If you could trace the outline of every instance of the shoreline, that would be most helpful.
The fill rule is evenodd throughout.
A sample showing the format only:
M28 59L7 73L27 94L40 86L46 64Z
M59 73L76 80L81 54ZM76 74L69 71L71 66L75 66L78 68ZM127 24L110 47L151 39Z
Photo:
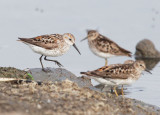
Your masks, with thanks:
M7 82L1 82L0 85L0 113L6 114L8 115L16 113L24 113L24 115L32 114L36 115L41 114L45 115L56 114L140 114L144 115L149 114L153 114L158 115L160 112L160 108L156 106L145 103L141 101L120 96L118 97L110 93L106 94L98 91L91 85L89 80L82 78L78 78L72 74L67 70L57 68L59 69L54 69L49 73L41 73L40 69L30 69L34 77L38 73L37 78L40 75L44 76L45 79L41 85L37 84L37 82L26 83L26 82L19 83L11 82L5 83ZM62 75L57 75L53 72L58 72ZM21 73L20 70L14 69L16 73L16 71ZM22 71L23 75L26 72ZM10 73L12 69L10 68ZM66 75L64 78L64 74ZM22 75L20 78L22 79ZM0 76L1 78L1 73Z

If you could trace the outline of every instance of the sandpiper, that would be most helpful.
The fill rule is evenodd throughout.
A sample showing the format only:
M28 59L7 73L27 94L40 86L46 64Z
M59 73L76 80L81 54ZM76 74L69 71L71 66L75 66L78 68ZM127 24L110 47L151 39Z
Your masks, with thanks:
M107 65L108 61L107 63L107 58L115 56L127 56L131 57L131 52L121 47L113 41L106 37L102 35L98 32L95 30L89 30L88 33L87 37L81 40L82 41L88 38L88 43L91 50L94 54L105 59L105 65Z
M127 61L123 64L113 64L109 66L105 66L96 70L93 71L83 72L80 73L90 78L92 78L99 82L99 83L103 84L107 86L107 85L114 86L114 90L116 95L118 96L116 89L116 86L119 85L127 85L131 84L137 80L138 80L141 74L144 70L149 72L150 71L146 70L146 67L144 62L140 60L136 61ZM123 93L123 87L122 89L122 95Z
M41 57L39 58L42 68L43 71L45 71L44 67L42 63L42 57L45 56L44 59L44 60L48 61L52 61L55 62L60 68L62 65L62 64L55 60L53 60L47 59L47 56L54 57L60 56L67 52L69 50L70 46L72 46L73 45L76 50L77 50L79 54L81 54L77 47L76 48L75 41L75 37L70 33L66 33L62 35L58 34L44 35L43 35L31 38L18 38L21 39L17 41L21 41L28 45L35 53L41 54Z

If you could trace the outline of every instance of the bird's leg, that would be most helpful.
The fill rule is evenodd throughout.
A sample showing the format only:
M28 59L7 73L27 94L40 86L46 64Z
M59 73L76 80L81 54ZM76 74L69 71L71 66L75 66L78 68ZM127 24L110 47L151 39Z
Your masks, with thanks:
M49 61L55 62L59 67L63 67L63 65L57 61L55 60L51 60L46 58L46 57L45 55L44 60Z
M105 84L101 90L103 93L105 90L105 86L106 88Z
M108 64L108 60L106 58L105 60L105 66L109 65Z
M42 59L43 55L42 54L40 58L39 58L42 68L43 71L45 71L42 63Z
M115 88L113 88L116 95L117 97L118 95L118 94L116 90L116 86L113 87Z
M122 96L124 96L123 88L123 84L122 86L121 91Z
M113 93L113 87L111 85L111 93Z
M104 85L101 90L103 93L105 86L105 85Z

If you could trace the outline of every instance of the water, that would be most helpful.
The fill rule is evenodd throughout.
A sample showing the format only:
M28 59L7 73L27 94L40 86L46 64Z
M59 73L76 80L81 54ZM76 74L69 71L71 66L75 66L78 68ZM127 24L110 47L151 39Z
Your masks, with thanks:
M153 0L134 0L130 1L126 0L117 1L109 0L82 0L78 1L72 0L35 0L34 2L31 0L0 0L0 19L1 17L0 26L0 55L0 62L1 66L11 66L22 69L29 68L34 68L41 67L38 59L40 55L33 53L27 46L22 43L15 41L20 37L33 37L39 35L57 33L61 33L70 32L74 34L76 38L76 44L83 55L79 55L77 51L72 47L68 53L60 57L56 58L59 61L69 70L76 74L78 76L80 76L79 72L83 71L92 70L96 69L104 65L104 59L95 56L89 49L86 41L80 43L80 40L86 37L86 29L98 29L99 32L105 35L115 41L120 45L134 53L136 44L142 39L147 38L153 41L157 49L160 49L160 44L159 40L160 32L160 0L151 1ZM144 72L144 75L134 84L127 89L130 93L127 94L127 97L135 98L154 105L160 106L160 82L160 64L157 64L155 68L152 71L152 75ZM122 63L126 60L131 58L123 57L117 57L109 59L109 64L116 63ZM48 62L44 62L44 66L55 67L57 66L52 63Z

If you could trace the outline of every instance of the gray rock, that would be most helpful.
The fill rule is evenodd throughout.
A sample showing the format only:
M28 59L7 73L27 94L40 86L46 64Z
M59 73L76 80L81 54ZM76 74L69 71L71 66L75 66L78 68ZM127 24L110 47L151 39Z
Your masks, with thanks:
M153 41L147 40L149 39L145 39L141 41L137 44L136 49L135 56L138 57L153 58L160 58L160 52L157 50L152 42Z
M134 59L139 60L143 60L145 63L147 69L150 70L151 70L159 63L160 59L160 58L139 58L137 57Z
M85 77L78 77L69 71L63 68L48 68L48 72L41 71L43 70L40 68L32 68L34 69L30 69L30 71L35 81L43 81L41 82L50 81L54 82L59 81L57 82L62 81L67 79L72 81L78 84L78 86L83 87L92 87L91 80Z

